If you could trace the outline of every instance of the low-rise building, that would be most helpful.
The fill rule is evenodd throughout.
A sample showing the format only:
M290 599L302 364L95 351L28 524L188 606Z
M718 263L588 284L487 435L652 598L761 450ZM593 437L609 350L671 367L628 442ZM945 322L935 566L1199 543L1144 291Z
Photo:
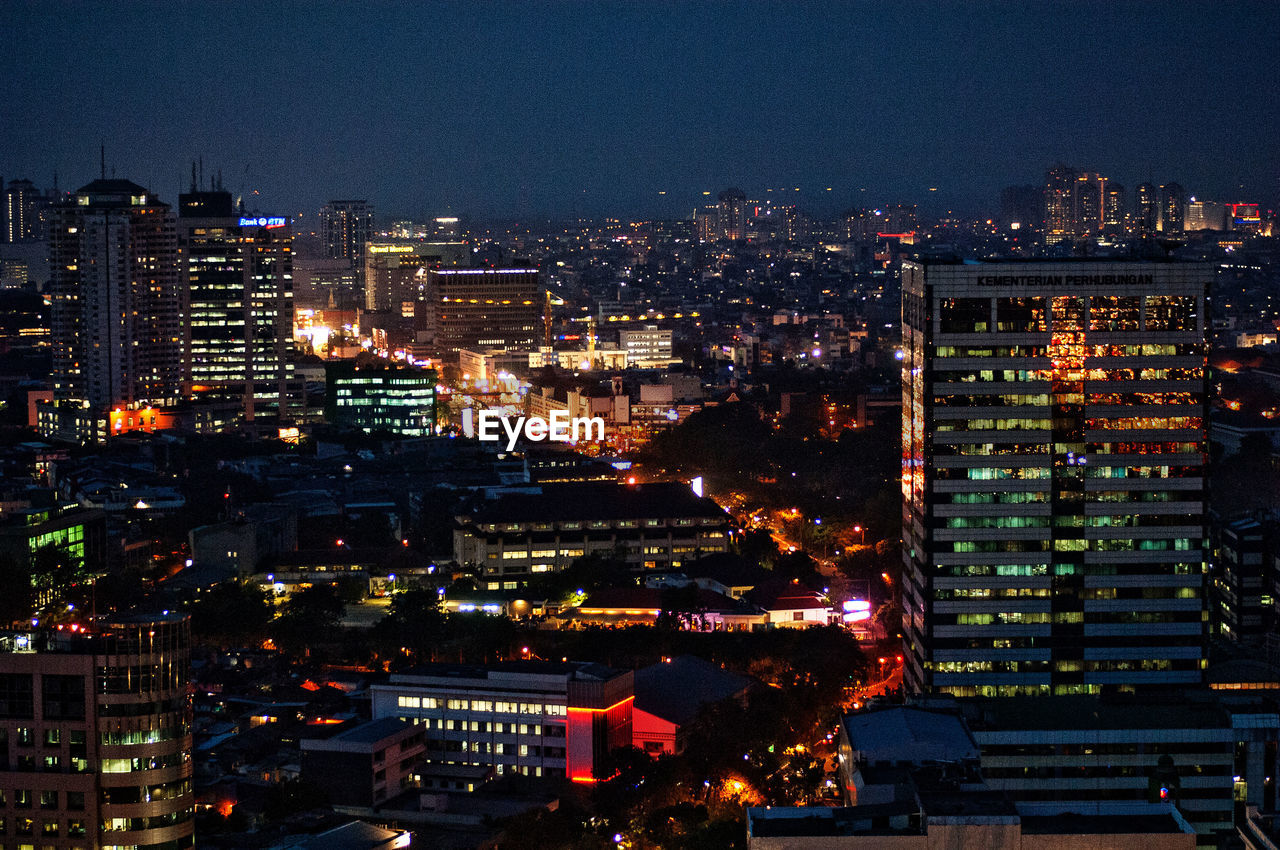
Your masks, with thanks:
M421 726L391 716L361 724L327 739L304 739L300 741L303 779L323 789L334 807L365 809L376 807L401 793L414 783L414 771L425 753L425 732Z
M498 774L517 773L533 777L564 778L587 784L605 779L603 763L609 751L632 744L633 673L593 663L523 661L481 666L430 664L407 673L393 674L389 682L370 687L374 718L398 718L418 725L425 737L425 758L433 763L493 766Z
M561 570L587 554L617 559L638 570L673 568L707 553L727 551L732 518L710 499L696 496L687 486L677 483L632 484L576 483L545 484L532 491L513 493L474 503L455 518L454 559L460 565L478 568L489 590L517 589L534 574Z
M683 655L637 670L635 674L635 702L633 710L633 745L651 755L678 754L684 750L690 735L695 732L699 718L710 707L732 699L743 703L754 682L751 678L730 672L695 656Z
M376 366L356 367L353 363L330 364L327 371L326 419L331 422L361 429L367 432L387 431L411 437L435 434L437 373L433 370Z

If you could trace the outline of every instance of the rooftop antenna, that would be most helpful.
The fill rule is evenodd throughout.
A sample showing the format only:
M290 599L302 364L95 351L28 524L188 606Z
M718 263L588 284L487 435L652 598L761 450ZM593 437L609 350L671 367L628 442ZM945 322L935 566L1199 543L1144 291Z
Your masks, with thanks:
M191 193L195 193L197 190L197 179L196 162L194 159L191 163Z
M105 144L103 141L100 145L100 178L104 180L106 176L105 153Z
M204 189L203 168L203 157L204 156L200 155L199 160L199 186L201 191L205 190Z

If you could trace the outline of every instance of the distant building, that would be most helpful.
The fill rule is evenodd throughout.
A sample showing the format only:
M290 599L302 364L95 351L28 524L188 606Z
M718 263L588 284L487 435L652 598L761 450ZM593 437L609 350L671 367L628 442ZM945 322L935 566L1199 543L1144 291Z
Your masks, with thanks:
M543 335L544 296L537 269L434 269L428 271L426 301L422 304L428 334L435 350L443 356L455 356L459 349L501 348L512 351L529 351L536 348Z
M1138 185L1136 189L1136 229L1139 235L1150 236L1158 231L1160 220L1160 198L1157 188L1149 182L1145 182Z
M1174 182L1159 186L1159 218L1158 229L1163 233L1181 233L1184 229L1187 200L1186 192L1180 184Z
M543 484L537 491L512 493L477 503L457 516L454 535L454 560L459 564L477 567L489 589L516 589L537 573L562 570L576 559L589 555L620 558L635 569L675 568L704 554L727 551L732 518L712 500L695 496L686 484L674 483L623 485L592 483Z
M371 311L389 311L400 316L413 316L416 310L415 303L427 299L427 270L433 268L466 266L470 256L470 246L464 242L427 242L415 240L398 240L394 241L374 241L367 244L364 265L365 309Z
M363 270L366 245L373 236L373 207L365 200L332 200L322 208L320 214L321 239L324 245L326 256L333 259L346 259L356 271Z
M327 365L326 419L333 423L361 429L367 432L388 431L408 437L428 436L435 433L437 373L433 370L384 366L356 366L348 361Z
M612 778L603 771L606 758L612 750L632 744L633 672L613 670L600 664L523 661L480 666L428 664L406 673L392 674L389 682L370 687L374 719L397 718L414 723L425 733L425 757L432 763L494 766L498 774L514 773L545 778L566 777L576 782L591 783Z
M1050 245L1094 237L1102 233L1106 221L1116 219L1118 214L1114 207L1117 201L1114 193L1108 192L1107 177L1091 172L1083 172L1058 164L1046 173L1044 195L1045 225L1045 242Z
M720 193L718 209L718 234L720 239L731 241L746 239L747 217L747 200L745 194L737 188L730 188Z
M1265 523L1253 518L1242 518L1222 524L1215 524L1213 549L1217 556L1211 573L1212 611L1216 630L1222 637L1235 642L1255 642L1273 630L1275 619L1270 558L1274 531Z
M1224 231L1229 229L1228 220L1228 209L1227 205L1205 201L1200 201L1193 198L1187 205L1184 226L1185 231Z
M191 775L190 629L185 614L118 618L85 628L0 633L0 731L9 743L6 757L0 761L0 786L6 799L8 835L16 837L13 847L194 847L194 800Z
M668 329L659 329L657 325L646 325L641 329L619 331L619 348L626 352L626 362L628 366L634 366L639 368L664 367L672 363L672 331Z
M9 181L4 190L2 217L4 227L1 241L9 243L19 243L39 240L45 238L45 221L50 201L43 193L39 192L31 181L23 179Z

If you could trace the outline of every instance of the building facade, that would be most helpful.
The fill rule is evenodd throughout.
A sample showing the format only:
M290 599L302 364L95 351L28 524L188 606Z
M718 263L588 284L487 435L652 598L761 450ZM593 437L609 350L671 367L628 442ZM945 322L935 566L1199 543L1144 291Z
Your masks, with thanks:
M409 437L428 436L435 434L437 373L433 370L379 366L356 367L350 362L329 364L326 369L327 386L326 419L331 422L361 429L367 432L388 431Z
M590 555L620 559L636 570L678 567L705 554L727 551L732 518L710 499L696 496L687 486L679 483L654 483L631 485L592 483L543 484L537 493L514 493L477 504L455 518L454 557L457 564L478 567L489 590L517 589L535 574L561 570L579 558Z
M321 236L327 258L345 259L358 271L363 268L365 249L373 234L373 207L365 200L333 200L324 206L320 213Z
M178 269L175 219L170 208L142 187L127 180L101 179L88 184L55 209L50 237L53 359L53 381L56 400L85 402L95 410L144 402L165 403L176 400L182 387L182 301Z
M904 681L908 692L946 692L960 697L1099 693L1103 689L1199 683L1205 642L1206 291L1213 269L1190 263L1118 261L907 263L903 267L903 327Z
M305 387L294 379L291 355L293 327L292 238L288 218L235 213L229 191L194 192L181 195L178 234L182 280L186 302L184 350L186 392L198 399L235 400L241 407L246 421L252 421L259 412L270 411L284 417L300 412L305 405Z
M614 749L632 745L633 673L590 663L522 661L480 667L434 664L391 676L390 682L370 687L374 720L393 717L416 723L425 729L425 758L433 763L493 765L498 774L513 773L539 777L567 777L575 782L590 783L610 778L603 773L606 756Z
M429 242L418 240L373 241L365 247L364 281L365 309L369 311L389 312L408 317L415 316L416 303L427 298L427 270L433 268L466 266L470 253L469 244L462 242Z
M442 355L454 357L459 349L503 348L508 350L529 351L536 348L543 332L543 294L537 269L433 269L427 273L427 296L423 306L426 316L425 324L435 350Z
M7 803L5 846L118 850L126 848L185 848L194 847L191 716L187 685L189 679L190 629L185 614L121 619L92 628L3 633L0 637L0 732L8 743L0 767L0 791Z

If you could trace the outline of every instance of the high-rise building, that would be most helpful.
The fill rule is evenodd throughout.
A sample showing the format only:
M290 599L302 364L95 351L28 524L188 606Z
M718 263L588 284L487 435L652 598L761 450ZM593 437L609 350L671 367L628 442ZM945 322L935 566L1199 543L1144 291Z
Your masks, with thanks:
M1138 185L1136 192L1136 228L1139 235L1153 235L1157 230L1160 218L1159 207L1159 196L1156 188L1151 182L1145 182Z
M1106 207L1108 194L1106 177L1095 172L1083 172L1058 164L1046 172L1044 203L1046 227L1045 238L1047 245L1094 237L1102 232L1107 218Z
M713 242L717 237L719 230L719 213L717 207L709 205L701 209L695 210L692 216L694 234L697 241L703 243Z
M236 214L229 191L193 191L179 196L178 236L181 268L187 319L183 345L186 389L194 398L238 400L247 422L265 407L283 415L305 403L305 388L294 379L291 357L293 312L292 273L292 235L287 217Z
M171 208L142 187L125 179L98 179L78 190L69 201L55 207L50 237L54 399L85 401L93 408L175 400L180 393L182 374L182 316L175 221Z
M44 217L50 200L39 192L30 180L10 180L5 188L3 214L4 229L0 241L11 243L16 243L36 240L44 238Z
M1102 224L1103 233L1107 235L1117 235L1124 234L1127 230L1127 208L1125 190L1122 185L1114 183L1108 183L1105 187L1103 195Z
M365 246L373 234L373 207L365 200L333 200L323 207L320 214L321 224L320 236L325 248L326 257L348 259L356 270L362 269L365 255Z
M1164 233L1180 233L1184 231L1185 214L1187 202L1186 192L1180 184L1175 182L1161 185L1159 192L1159 230Z
M746 238L747 218L747 200L745 194L737 188L730 188L719 194L718 216L719 234L720 239L732 241Z
M543 317L543 296L537 269L434 269L427 272L427 297L423 305L426 325L435 350L441 354L455 356L459 349L494 348L523 351L534 350L540 336Z
M124 617L96 625L0 633L0 732L8 743L0 762L0 787L7 802L5 846L55 848L194 847L191 715L189 699L190 627L185 615Z
M1074 694L1200 682L1205 638L1206 294L1212 267L1189 262L1080 261L948 263L906 261L903 265L904 680L909 691L974 696Z
M1059 164L1046 173L1044 193L1045 225L1045 240L1047 244L1055 244L1065 241L1069 241L1075 236L1074 219L1074 194L1076 174L1075 170Z

